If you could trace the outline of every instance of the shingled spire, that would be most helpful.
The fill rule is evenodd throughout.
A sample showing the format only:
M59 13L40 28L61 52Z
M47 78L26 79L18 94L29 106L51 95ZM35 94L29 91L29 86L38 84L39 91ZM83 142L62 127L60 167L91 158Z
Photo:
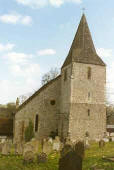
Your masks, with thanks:
M72 44L68 55L62 67L62 68L66 66L72 62L84 63L89 64L93 64L98 65L105 66L105 64L102 60L97 54L92 40L91 33L90 33L88 25L86 19L85 15L83 14L78 28L77 32L75 36Z

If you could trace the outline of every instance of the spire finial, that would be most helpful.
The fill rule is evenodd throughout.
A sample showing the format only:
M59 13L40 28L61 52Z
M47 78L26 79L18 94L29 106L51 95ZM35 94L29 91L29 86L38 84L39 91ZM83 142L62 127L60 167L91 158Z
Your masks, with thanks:
M83 7L82 10L83 15L84 14L86 9Z

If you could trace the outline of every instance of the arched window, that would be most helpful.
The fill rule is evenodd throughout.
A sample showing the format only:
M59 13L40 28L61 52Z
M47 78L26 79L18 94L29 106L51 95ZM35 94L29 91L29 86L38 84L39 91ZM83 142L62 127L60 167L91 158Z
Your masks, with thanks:
M89 81L91 78L91 67L88 67L88 70L87 75Z
M90 136L88 130L85 134L86 137L89 137Z
M39 118L38 113L35 118L35 132L39 131L38 130L38 124Z
M91 97L91 93L89 91L88 93L88 101L90 101Z
M88 109L88 116L90 116L90 109Z

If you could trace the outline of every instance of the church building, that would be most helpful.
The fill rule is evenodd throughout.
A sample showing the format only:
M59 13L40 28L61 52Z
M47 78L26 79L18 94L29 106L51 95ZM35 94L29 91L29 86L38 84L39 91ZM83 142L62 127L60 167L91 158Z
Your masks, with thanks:
M69 138L73 141L83 139L87 136L92 140L101 139L106 131L106 115L105 96L106 74L106 65L98 55L96 52L92 39L85 15L83 14L75 36L70 49L66 58L62 66L60 75L46 84L37 91L28 99L24 103L18 107L15 115L15 119L14 138L15 143L24 140L24 135L25 129L28 125L30 120L33 122L34 128L35 138L40 139L48 137L53 133L57 133L61 139Z

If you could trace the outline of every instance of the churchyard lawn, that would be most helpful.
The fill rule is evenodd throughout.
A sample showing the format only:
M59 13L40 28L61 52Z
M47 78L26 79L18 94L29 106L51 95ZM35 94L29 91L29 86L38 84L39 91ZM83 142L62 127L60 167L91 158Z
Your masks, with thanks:
M29 165L23 165L23 158L20 156L12 156L14 155L4 156L0 155L0 170L58 170L58 166L59 154L55 153L52 154L50 154L48 158L48 162L44 164L40 164L38 165L35 160L35 162ZM96 164L100 167L98 168L105 168L105 170L114 170L114 163L105 161L103 160L102 159L103 156L114 156L114 142L110 143L106 143L104 149L99 148L98 144L92 144L90 148L91 149L86 150L85 155L85 157L83 163L83 170L89 170L91 166Z

